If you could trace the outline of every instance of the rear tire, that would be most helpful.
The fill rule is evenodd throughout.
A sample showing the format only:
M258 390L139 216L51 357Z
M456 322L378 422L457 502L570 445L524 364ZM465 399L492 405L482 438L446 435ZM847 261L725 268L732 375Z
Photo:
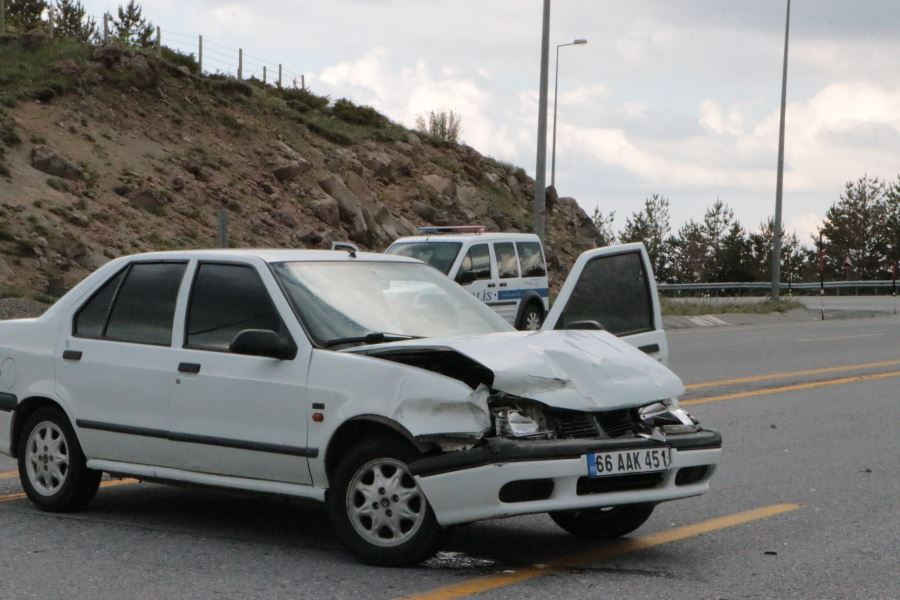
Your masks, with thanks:
M555 523L569 533L580 539L598 540L618 538L634 531L644 524L649 518L655 508L655 504L635 504L619 506L554 512L548 513Z
M539 330L543 324L544 317L544 313L541 307L536 302L531 302L524 309L519 325L519 330L531 331L535 331Z
M380 566L404 566L417 564L433 556L444 542L448 532L439 525L424 494L407 469L407 465L418 457L417 452L402 441L388 437L376 437L365 440L348 451L340 460L331 479L326 502L333 526L339 538L348 550L363 562Z
M67 512L81 509L91 501L98 488L103 473L87 469L85 458L75 433L65 414L57 408L45 407L37 410L27 419L18 442L17 452L20 480L27 497L41 510L52 512Z

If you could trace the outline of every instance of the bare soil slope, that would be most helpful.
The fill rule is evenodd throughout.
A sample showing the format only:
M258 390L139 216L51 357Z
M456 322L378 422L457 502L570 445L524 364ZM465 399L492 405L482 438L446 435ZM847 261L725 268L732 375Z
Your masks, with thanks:
M350 239L367 249L381 251L396 237L415 233L417 225L480 223L493 231L528 231L534 182L522 170L482 156L472 148L425 138L393 123L371 109L343 101L333 102L301 90L278 90L255 83L193 75L184 58L166 52L162 57L114 46L93 48L27 36L0 39L0 297L27 297L46 302L58 297L93 269L115 256L150 250L213 247L217 241L217 213L223 208L228 214L231 247L328 247L332 240ZM594 245L598 231L572 198L550 202L547 249L555 287L578 252Z

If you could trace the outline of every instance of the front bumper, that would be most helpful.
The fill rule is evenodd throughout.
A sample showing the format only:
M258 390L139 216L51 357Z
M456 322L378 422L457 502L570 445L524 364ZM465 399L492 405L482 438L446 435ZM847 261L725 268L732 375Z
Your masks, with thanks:
M702 430L691 434L669 435L664 443L644 438L629 438L528 441L491 438L485 446L421 459L411 464L410 469L429 501L440 524L446 526L485 519L534 513L639 503L654 503L699 495L707 490L721 452L721 435L714 431ZM587 479L587 452L653 448L662 446L672 447L672 460L669 470L652 476L629 475L594 479ZM692 473L700 477L679 477L679 471L689 467L707 467ZM525 494L507 493L516 486L526 490Z

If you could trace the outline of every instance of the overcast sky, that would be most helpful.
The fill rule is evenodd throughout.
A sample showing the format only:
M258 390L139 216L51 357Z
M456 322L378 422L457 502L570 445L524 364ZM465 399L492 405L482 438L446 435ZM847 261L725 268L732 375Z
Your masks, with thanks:
M561 49L557 174L559 194L574 196L589 213L597 206L616 213L615 228L652 193L670 197L675 227L700 215L718 197L733 207L742 223L753 230L774 211L778 118L785 11L785 0L554 0L551 22L551 45L586 37L590 44ZM217 1L213 0L144 0L145 13L163 29L164 44L189 48L198 32L208 41L206 67L226 70L237 62L235 48L244 47L248 70L261 71L261 61L282 62L291 75L303 73L312 91L371 105L397 121L412 127L415 115L433 108L453 109L463 115L463 140L483 153L521 166L534 176L542 1L538 0L294 0ZM865 174L897 180L900 165L900 0L793 0L787 120L784 214L786 227L798 231L804 244L827 208L838 198L845 182ZM101 0L85 0L89 13L100 14L118 3Z

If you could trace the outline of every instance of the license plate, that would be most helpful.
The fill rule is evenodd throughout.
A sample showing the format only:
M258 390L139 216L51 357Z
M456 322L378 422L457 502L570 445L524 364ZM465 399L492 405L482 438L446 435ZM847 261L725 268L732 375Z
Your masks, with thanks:
M639 473L658 472L667 470L671 462L671 450L667 447L662 448L647 448L643 449L588 453L587 458L588 473L590 477L602 477L606 476Z

